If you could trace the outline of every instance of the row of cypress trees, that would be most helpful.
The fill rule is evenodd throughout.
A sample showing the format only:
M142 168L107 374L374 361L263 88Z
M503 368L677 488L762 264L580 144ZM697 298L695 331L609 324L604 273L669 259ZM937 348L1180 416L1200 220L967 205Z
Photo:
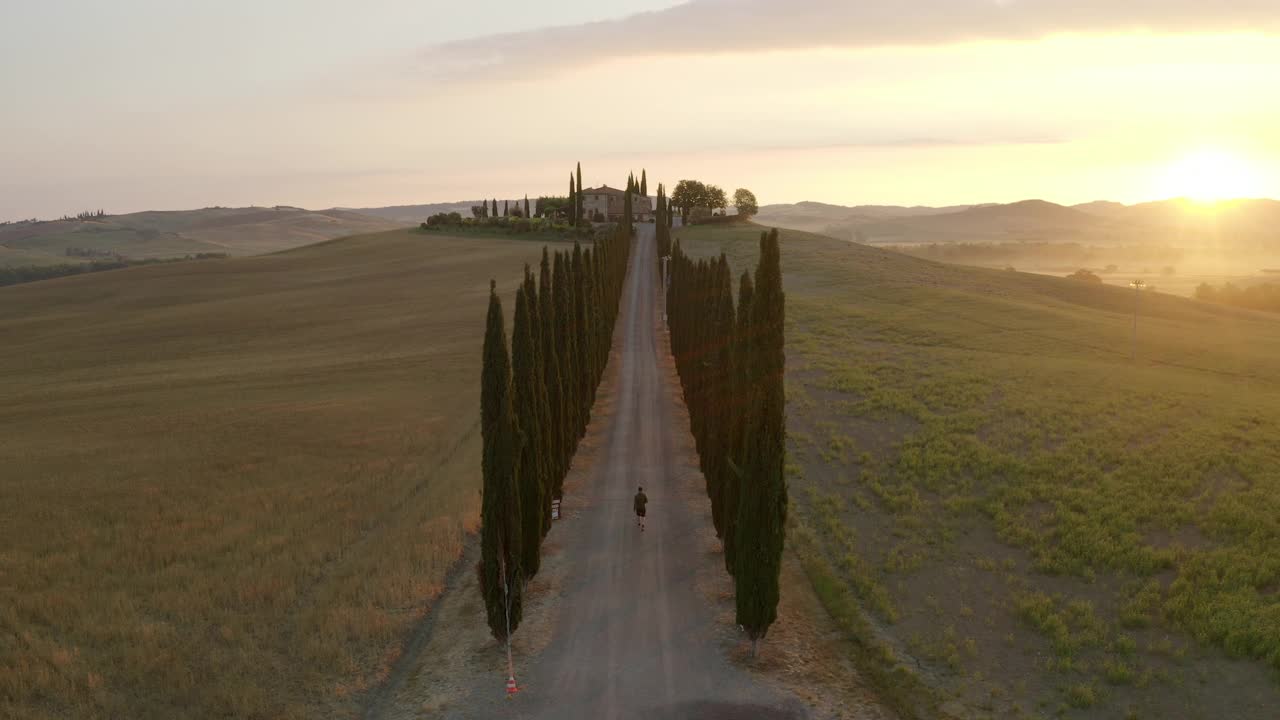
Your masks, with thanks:
M576 183L574 173L570 172L569 195L569 204L571 205L573 214L573 223L575 226L581 223L584 219L583 197L582 192L584 189L582 177L581 163L579 161L576 168Z
M486 201L481 200L482 206L476 206L482 208L483 213L490 217L510 217L514 208L518 212L520 208L520 200L516 200L513 209L511 202L504 199L501 213L499 213L497 201L495 197L492 201L492 210ZM523 201L523 217L528 218L532 217L530 204L527 193Z
M672 237L673 217L670 212L670 205L664 185L660 183L657 189L657 197L655 209L655 225L656 243L659 271L662 267L663 259L671 255L672 247Z
M682 383L708 494L712 503L713 522L724 547L726 568L735 581L737 623L745 629L753 643L753 652L776 617L788 497L784 469L785 436L784 341L785 298L782 287L778 233L774 230L761 236L759 263L753 277L745 271L739 282L736 309L733 282L726 256L694 261L684 254L677 240L672 250L671 280L667 290L667 310L673 353Z
M524 584L539 571L541 542L550 528L550 501L560 497L575 449L587 426L597 387L606 365L631 246L631 235L622 228L586 249L576 242L572 251L549 253L545 247L537 277L528 265L517 293L509 353L502 304L492 280L484 344L481 395L481 426L483 442L482 555L478 571L490 629L495 638L505 641L520 624Z

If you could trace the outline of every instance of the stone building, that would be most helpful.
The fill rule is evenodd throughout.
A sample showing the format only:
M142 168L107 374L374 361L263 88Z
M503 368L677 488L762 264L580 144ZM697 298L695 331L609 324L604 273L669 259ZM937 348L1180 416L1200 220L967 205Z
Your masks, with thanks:
M595 220L597 212L608 221L621 221L623 217L626 191L612 188L606 185L599 188L589 188L581 191L585 216L589 220ZM634 220L640 222L654 220L654 210L651 198L638 194L632 194Z

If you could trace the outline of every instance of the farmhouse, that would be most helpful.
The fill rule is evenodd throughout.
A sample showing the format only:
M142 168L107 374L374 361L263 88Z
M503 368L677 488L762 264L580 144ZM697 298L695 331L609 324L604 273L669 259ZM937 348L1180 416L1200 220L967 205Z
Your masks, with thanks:
M599 188L589 188L582 191L584 214L589 219L594 219L598 213L608 221L619 221L623 219L626 191L612 188L606 185ZM654 211L651 200L648 196L633 193L632 198L634 219L643 222L654 219Z

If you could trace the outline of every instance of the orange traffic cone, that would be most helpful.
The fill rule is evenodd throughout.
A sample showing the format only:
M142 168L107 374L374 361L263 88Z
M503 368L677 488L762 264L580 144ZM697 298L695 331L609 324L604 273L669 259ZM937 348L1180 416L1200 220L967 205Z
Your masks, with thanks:
M509 699L517 693L519 689L517 686L516 681L513 675L509 675L506 685L506 692Z

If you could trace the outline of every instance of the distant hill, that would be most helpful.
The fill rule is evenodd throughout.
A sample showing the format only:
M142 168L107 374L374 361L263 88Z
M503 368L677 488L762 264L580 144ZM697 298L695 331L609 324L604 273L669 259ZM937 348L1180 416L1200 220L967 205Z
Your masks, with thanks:
M1095 201L1093 202L1079 204L1072 206L1075 209L1083 212L1106 217L1113 217L1123 213L1129 207L1121 203L1110 201Z
M213 208L185 211L152 211L87 219L11 223L0 226L0 264L11 266L77 262L103 257L120 256L135 259L177 257L202 253L224 253L232 255L251 255L272 252L344 236L392 229L403 224L382 218L338 209L319 211L279 206L275 207Z
M432 215L442 213L457 212L465 217L471 217L471 208L485 202L490 204L493 200L474 200L445 203L395 206L371 208L342 208L348 211L392 221L402 225L415 225L425 221ZM498 199L499 207L504 203L524 203L524 198L508 200ZM534 203L531 197L530 204Z
M1224 248L1254 251L1280 251L1280 202L1269 200L1235 200L1208 205L1177 199L1129 206L1119 203L1100 201L1068 207L1041 200L1029 200L1015 203L939 208L907 208L876 206L847 207L809 202L763 207L756 220L762 224L816 233L871 244L920 244L943 243L1066 242L1100 245L1174 245L1190 248Z
M821 233L832 225L867 223L888 219L951 213L966 210L972 207L968 205L944 207L867 205L848 207L809 201L792 204L779 204L763 206L757 217L759 223L798 230Z

